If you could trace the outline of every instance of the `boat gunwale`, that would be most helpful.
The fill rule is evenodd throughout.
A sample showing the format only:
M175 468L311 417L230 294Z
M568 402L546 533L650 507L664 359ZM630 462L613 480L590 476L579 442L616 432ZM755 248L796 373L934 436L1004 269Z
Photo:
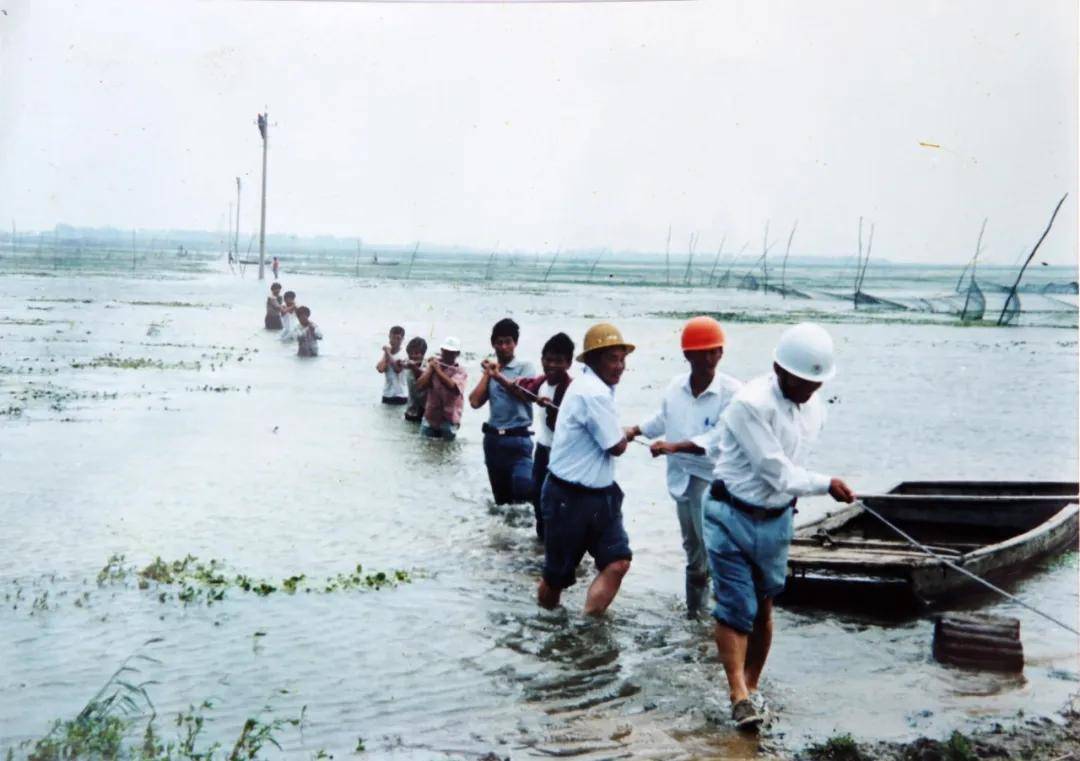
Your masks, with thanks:
M1026 531L991 544L987 544L956 557L940 558L925 554L920 557L898 558L896 554L874 548L844 547L851 553L864 556L866 567L928 570L935 567L948 568L944 559L962 567L990 559L997 554L1032 541L1041 535L1050 533L1079 513L1080 507L1077 503L1070 503ZM859 501L834 513L827 514L796 529L794 538L812 538L808 531L834 519L841 519L837 527L843 526L867 512L864 504ZM804 572L814 567L823 568L858 567L860 561L851 559L830 561L826 559L798 558L789 550L788 564L790 573L794 574L797 565ZM792 544L792 551L797 547L812 550L817 548ZM847 540L854 544L859 540ZM1038 556L1034 555L1023 562Z

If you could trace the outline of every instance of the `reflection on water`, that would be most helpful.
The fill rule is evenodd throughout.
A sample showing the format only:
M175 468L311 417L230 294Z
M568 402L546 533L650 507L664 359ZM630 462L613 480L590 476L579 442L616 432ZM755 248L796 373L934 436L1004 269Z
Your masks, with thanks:
M594 622L579 613L594 568L586 561L561 610L544 612L533 601L543 553L533 534L532 507L492 505L480 445L480 414L467 409L458 441L426 441L378 400L381 379L372 369L390 317L423 337L452 332L481 355L491 323L511 312L524 325L520 353L532 357L555 329L579 336L596 315L614 315L639 346L617 395L624 422L632 424L651 412L668 378L684 367L676 348L679 320L645 316L666 309L717 308L714 294L654 292L564 288L542 294L427 286L423 292L301 276L286 283L314 305L326 338L317 362L294 362L289 349L258 329L263 290L255 282L224 278L177 282L11 278L0 282L0 318L15 316L28 297L80 300L50 302L54 324L0 324L0 368L33 369L32 373L0 371L0 406L48 382L55 393L0 419L0 430L19 445L0 448L0 519L11 528L0 563L0 636L11 645L0 670L0 749L44 732L53 718L73 716L122 660L153 636L163 637L144 672L161 715L216 696L212 736L226 742L250 712L270 702L279 715L307 714L303 736L282 737L288 754L307 758L320 747L344 757L362 737L373 758L475 758L491 751L517 758L749 758L759 745L731 731L725 683L708 623L682 619L683 560L677 522L659 463L635 448L618 465L635 562L608 617ZM1075 478L1076 430L1077 406L1076 342L1058 330L1021 328L1007 331L900 325L836 325L843 370L830 390L830 421L814 464L875 492L910 478ZM930 618L826 614L807 608L778 610L774 647L762 686L777 717L763 742L798 744L840 731L882 739L941 733L981 718L1053 713L1076 686L1075 642L1037 617L991 598L977 599L983 610L1020 617L1027 666L1022 680L941 667L930 658ZM221 558L230 572L272 579L328 576L354 568L415 570L415 582L379 591L308 595L233 595L213 606L160 603L151 590L97 585L94 576L114 552L141 566L154 558ZM1010 591L1067 619L1077 612L1076 553L1011 582ZM766 367L781 325L731 325L724 371L746 379ZM215 352L234 355L198 369L75 369L69 365L106 354L190 363ZM134 300L225 305L198 309L134 306ZM809 499L800 516L809 519L830 505Z

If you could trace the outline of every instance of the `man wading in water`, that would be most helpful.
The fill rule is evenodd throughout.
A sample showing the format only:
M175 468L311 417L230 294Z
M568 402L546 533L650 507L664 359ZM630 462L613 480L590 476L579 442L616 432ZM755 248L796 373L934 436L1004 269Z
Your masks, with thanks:
M783 590L796 497L829 493L836 501L853 502L856 494L841 480L809 471L802 466L825 421L825 410L814 393L835 374L833 341L826 331L815 324L803 323L784 331L774 353L773 373L753 379L737 392L721 418L720 453L704 512L704 532L715 595L716 643L729 685L733 719L740 729L756 731L764 719L757 706L757 688L772 640L772 599Z
M530 501L532 489L533 452L531 424L533 420L532 405L520 396L520 391L510 388L517 379L536 376L536 369L531 362L515 359L515 352L519 337L519 326L512 319L506 318L493 325L491 343L496 355L496 364L486 359L482 362L483 376L468 397L472 408L477 409L489 402L489 421L482 426L484 456L494 500L497 505Z
M575 571L586 551L593 557L599 572L587 591L584 613L599 616L609 607L630 567L632 554L620 511L624 495L614 479L614 458L624 453L629 443L618 421L614 393L625 367L626 357L635 347L625 342L617 328L609 324L598 324L587 330L583 353L576 358L587 366L569 387L562 399L551 448L548 474L541 495L545 556L543 574L538 587L538 603L549 610L558 606L562 590L575 583Z
M669 493L675 501L686 556L685 595L688 618L697 618L707 604L708 572L703 534L703 501L712 479L721 431L719 420L725 408L742 384L734 378L715 369L723 356L725 336L719 323L711 317L699 315L685 324L681 339L681 347L691 371L676 376L667 387L659 410L650 419L628 430L628 439L641 435L654 439L663 435L666 440L653 442L650 447L653 457L667 456L667 483Z

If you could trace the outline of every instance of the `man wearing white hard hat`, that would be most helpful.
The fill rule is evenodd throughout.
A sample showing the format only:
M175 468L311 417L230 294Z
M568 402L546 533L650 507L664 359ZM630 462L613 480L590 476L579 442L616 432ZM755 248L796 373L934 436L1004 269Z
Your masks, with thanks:
M459 428L463 409L467 372L456 362L461 350L459 339L447 336L440 347L440 357L430 357L416 384L419 389L427 391L424 415L420 430L421 435L430 438L455 439Z
M729 685L733 719L740 729L756 730L764 720L757 704L757 687L770 648L772 635L772 599L784 589L788 550L793 531L793 510L798 496L829 494L839 502L852 502L856 495L842 480L810 471L803 466L825 420L825 410L815 392L835 374L834 346L830 335L818 325L804 322L784 331L774 353L773 372L750 381L737 392L721 418L722 431L718 443L718 458L704 512L704 533L715 596L716 642Z

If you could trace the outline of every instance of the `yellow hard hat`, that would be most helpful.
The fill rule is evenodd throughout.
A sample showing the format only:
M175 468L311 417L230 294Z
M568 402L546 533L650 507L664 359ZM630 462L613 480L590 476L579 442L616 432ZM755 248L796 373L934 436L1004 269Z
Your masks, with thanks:
M577 361L584 362L587 354L597 350L613 347L624 347L628 353L634 352L635 346L626 342L621 333L615 326L609 323L599 323L589 328L585 335L582 352L577 356Z

